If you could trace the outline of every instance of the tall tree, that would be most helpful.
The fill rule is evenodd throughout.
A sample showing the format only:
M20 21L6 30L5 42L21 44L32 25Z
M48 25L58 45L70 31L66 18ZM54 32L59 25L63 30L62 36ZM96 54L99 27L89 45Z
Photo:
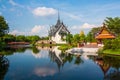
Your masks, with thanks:
M108 17L104 20L105 22L105 23L108 27L108 29L117 35L120 35L120 17L111 18L113 17Z
M66 41L69 45L70 44L72 43L73 35L71 34L67 34L66 37Z
M79 43L80 41L80 35L79 34L75 34L73 38L73 39L75 43Z
M8 33L9 29L8 25L3 16L0 16L0 36L2 36L7 33Z
M84 31L81 31L80 34L80 39L81 41L85 41L85 36Z
M95 42L97 40L95 38L96 34L100 31L101 27L95 27L97 28L92 28L89 33L88 33L86 38L88 42Z

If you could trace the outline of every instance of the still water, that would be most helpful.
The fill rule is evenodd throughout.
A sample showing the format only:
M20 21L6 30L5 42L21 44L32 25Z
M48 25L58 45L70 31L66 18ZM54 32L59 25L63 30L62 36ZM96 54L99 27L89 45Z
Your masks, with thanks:
M0 80L120 80L120 57L118 56L112 56L106 55L108 56L100 55L101 56L95 55L86 55L89 53L84 53L79 57L77 57L73 55L66 55L56 48L58 47L50 48L46 48L34 47L32 48L13 48L5 50L0 52ZM91 54L90 52L89 54Z

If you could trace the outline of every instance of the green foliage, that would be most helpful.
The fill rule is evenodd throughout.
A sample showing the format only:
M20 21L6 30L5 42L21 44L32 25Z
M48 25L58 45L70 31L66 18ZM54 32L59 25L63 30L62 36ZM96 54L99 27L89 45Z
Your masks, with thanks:
M49 39L48 35L47 37L41 37L41 40L49 40Z
M117 50L115 49L120 49L120 37L116 37L118 38L110 40L105 40L104 43L104 50L108 49Z
M116 18L108 17L105 19L105 23L109 29L111 31L117 35L120 35L120 17L114 17Z
M36 54L40 52L34 45L32 48L33 53Z
M20 35L16 36L16 41L26 41L26 37L23 35Z
M72 43L73 35L71 34L67 34L66 37L66 41L69 45L70 44Z
M69 45L61 45L58 49L63 51L64 52L69 49L73 47Z
M8 33L9 28L8 25L5 20L3 16L0 16L0 36L4 36L3 35Z
M107 49L102 51L104 52L102 53L107 54L116 55L120 55L120 49L113 50L111 49Z
M80 35L79 34L75 34L73 38L73 42L78 43L80 42Z
M0 38L0 47L1 45L0 50L2 50L6 45L6 43L2 40L4 39Z
M86 41L89 42L95 42L96 41L95 36L92 32L89 32L86 37Z
M6 42L10 42L15 40L15 36L14 36L10 34L6 34L3 36L3 40Z
M26 39L27 41L32 43L33 45L36 41L40 40L40 37L36 35L34 36L26 36Z
M86 38L85 34L80 34L80 41L85 41Z
M2 50L6 45L5 41L3 37L3 36L8 33L9 28L8 25L5 20L3 16L0 16L0 47L1 45L0 50Z
M96 27L98 28L92 28L88 34L87 33L86 40L88 42L96 42L95 35L100 31L101 27Z

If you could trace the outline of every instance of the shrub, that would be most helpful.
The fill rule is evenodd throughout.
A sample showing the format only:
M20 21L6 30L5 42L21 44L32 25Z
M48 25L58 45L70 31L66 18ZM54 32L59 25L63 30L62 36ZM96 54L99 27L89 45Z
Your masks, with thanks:
M107 49L112 49L113 50L120 49L120 38L118 36L118 38L110 40L105 40L104 43L104 50Z

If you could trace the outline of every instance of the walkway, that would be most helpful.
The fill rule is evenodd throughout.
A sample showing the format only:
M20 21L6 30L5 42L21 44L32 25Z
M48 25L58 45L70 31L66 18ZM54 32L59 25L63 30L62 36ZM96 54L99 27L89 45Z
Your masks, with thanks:
M88 45L84 45L83 48L98 48L98 45L96 44L86 44Z
M96 52L97 52L99 48L98 48L97 44L88 44L84 46L79 48L78 47L67 50L66 52L70 54L77 54L82 55L82 53L87 53L84 55L97 55Z

